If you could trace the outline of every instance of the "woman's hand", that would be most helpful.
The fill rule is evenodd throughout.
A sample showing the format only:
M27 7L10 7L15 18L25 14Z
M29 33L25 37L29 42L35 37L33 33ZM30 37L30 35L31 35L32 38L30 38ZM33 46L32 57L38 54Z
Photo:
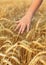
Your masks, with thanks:
M34 1L33 2L29 9L28 10L28 11L24 17L20 20L16 23L18 23L16 28L15 31L18 29L19 29L19 35L21 33L22 34L25 30L26 28L28 33L30 27L30 23L32 22L30 22L34 14L38 8L41 4L43 0L36 0Z
M24 16L21 20L17 21L17 26L15 30L15 31L19 29L19 33L18 31L19 35L21 33L22 35L26 28L27 32L28 32L30 28L31 20L32 17Z

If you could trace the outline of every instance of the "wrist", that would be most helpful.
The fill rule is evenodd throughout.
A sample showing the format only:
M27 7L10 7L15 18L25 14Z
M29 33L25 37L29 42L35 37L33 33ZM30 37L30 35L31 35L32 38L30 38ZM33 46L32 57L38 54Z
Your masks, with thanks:
M30 19L32 19L33 15L34 14L30 11L26 12L26 15L24 15Z
M26 23L30 23L32 19L32 16L30 16L27 14L23 17L23 21L24 19Z

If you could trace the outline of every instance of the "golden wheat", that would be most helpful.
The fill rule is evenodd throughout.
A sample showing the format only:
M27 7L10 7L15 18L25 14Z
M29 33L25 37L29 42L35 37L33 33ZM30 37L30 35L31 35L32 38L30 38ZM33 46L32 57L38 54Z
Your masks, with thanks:
M23 0L21 1L21 0L18 1L18 0L16 0L16 3L13 2L13 1L9 0L10 2L9 2L9 6L7 5L8 4L8 2L4 0L2 1L2 2L0 1L0 3L2 3L2 4L0 4L0 10L2 11L0 12L1 14L0 14L0 65L46 65L46 12L45 11L46 11L46 9L44 8L46 3L45 4L43 2L44 6L41 6L41 8L38 10L38 12L37 11L32 20L32 23L31 23L32 25L31 25L31 28L30 31L28 33L26 33L26 30L23 35L20 34L20 35L18 35L18 31L15 32L14 30L16 27L18 25L16 24L16 20L19 20L25 14L26 11L30 5L30 3L31 1L30 0L27 0L27 2ZM7 2L7 4L3 4L3 1L4 1L4 3ZM20 3L20 5L17 6L18 3ZM1 5L2 5L2 8L1 8ZM45 9L43 10L43 8ZM45 0L44 1L46 2ZM29 2L27 3L27 2ZM13 5L13 4L15 4ZM15 1L15 0L14 0ZM11 3L10 3L11 2ZM16 3L17 3L17 4ZM2 4L3 4L3 5ZM25 4L25 5L24 5ZM6 5L7 5L7 6ZM24 5L24 6L23 5ZM44 11L44 12L43 12Z

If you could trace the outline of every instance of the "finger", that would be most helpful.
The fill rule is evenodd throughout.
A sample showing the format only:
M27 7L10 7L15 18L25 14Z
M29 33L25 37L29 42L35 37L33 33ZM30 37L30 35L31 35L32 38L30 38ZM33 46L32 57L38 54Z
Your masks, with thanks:
M21 33L22 35L25 29L25 25L22 29Z
M30 26L28 23L27 28L27 32L29 32Z
M19 30L18 34L20 34L22 29L22 25Z
M20 24L18 24L15 30L16 31L20 26Z

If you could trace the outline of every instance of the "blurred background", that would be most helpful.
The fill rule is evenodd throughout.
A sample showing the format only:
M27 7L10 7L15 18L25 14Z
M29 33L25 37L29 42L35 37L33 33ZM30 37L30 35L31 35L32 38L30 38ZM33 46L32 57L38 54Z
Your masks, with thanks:
M22 17L28 9L31 4L33 1L31 0L0 0L0 19L2 17L6 17L14 20L15 17L16 19L16 20ZM40 12L45 13L46 11L46 0L43 0L43 2L40 8L39 7L39 11L42 11ZM9 14L10 14L10 15L9 16Z

